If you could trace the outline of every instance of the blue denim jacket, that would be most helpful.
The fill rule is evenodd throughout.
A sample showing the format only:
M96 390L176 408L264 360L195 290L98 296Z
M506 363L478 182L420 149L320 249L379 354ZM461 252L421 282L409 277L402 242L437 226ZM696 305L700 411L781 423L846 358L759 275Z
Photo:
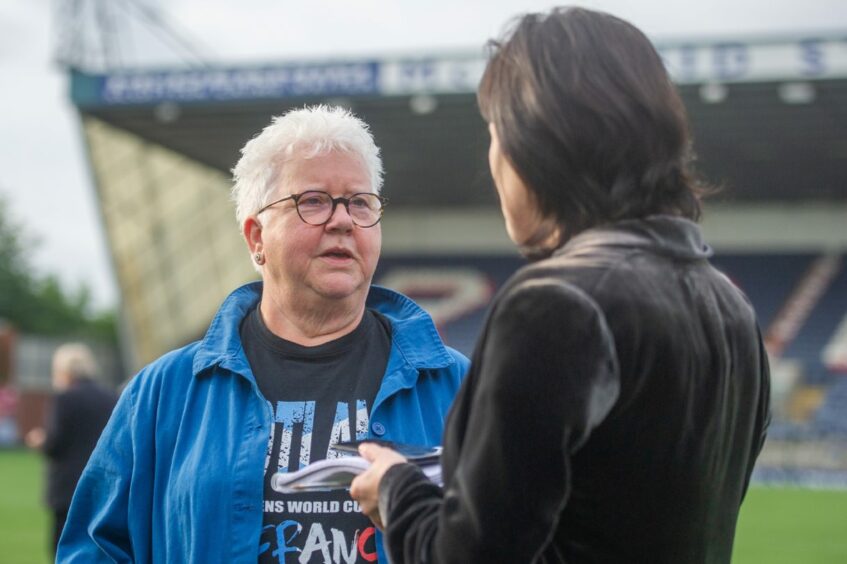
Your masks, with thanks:
M58 550L57 562L243 562L256 563L263 515L264 460L273 416L260 393L242 348L239 333L240 322L261 297L261 283L252 283L235 290L224 302L203 340L167 354L143 369L127 386L78 484ZM443 345L430 316L402 294L373 286L366 305L382 313L392 324L392 345L386 371L370 415L370 436L425 445L440 444L447 411L468 367L468 359ZM376 543L380 561L386 562L380 533Z

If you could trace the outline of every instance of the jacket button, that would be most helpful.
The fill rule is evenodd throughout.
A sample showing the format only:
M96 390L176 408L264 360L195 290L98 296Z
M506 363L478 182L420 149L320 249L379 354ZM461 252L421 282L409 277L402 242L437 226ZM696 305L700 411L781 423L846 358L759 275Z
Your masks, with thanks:
M380 436L384 435L386 431L385 427L382 423L378 422L374 422L372 425L372 430L374 434Z

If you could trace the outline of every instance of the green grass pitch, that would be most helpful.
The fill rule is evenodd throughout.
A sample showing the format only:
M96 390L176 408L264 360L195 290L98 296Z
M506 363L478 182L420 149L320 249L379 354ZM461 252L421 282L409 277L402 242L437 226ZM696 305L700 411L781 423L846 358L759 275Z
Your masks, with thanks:
M733 560L733 564L830 564L847 563L847 491L830 491L753 486L742 508ZM41 504L43 470L41 458L27 451L0 451L0 562L12 564L45 564L51 561L48 544L49 515Z

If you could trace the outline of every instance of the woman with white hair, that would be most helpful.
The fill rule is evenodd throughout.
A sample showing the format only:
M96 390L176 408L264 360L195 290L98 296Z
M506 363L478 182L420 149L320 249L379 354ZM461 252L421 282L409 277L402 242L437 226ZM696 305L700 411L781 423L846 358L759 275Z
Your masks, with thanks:
M238 288L225 300L203 340L168 354L142 370L128 385L80 483L59 548L59 561L210 562L372 562L383 552L380 537L345 491L281 494L270 488L273 474L295 470L318 460L338 455L332 447L343 440L375 438L425 445L439 445L446 413L466 369L468 360L442 343L430 317L407 297L371 284L381 247L382 167L379 152L366 125L346 110L320 106L295 110L277 118L244 148L234 171L237 220L262 281Z
M55 394L49 407L45 428L38 427L29 431L24 439L28 447L41 450L47 459L47 473L45 501L53 515L53 549L55 550L66 521L73 493L85 466L112 412L117 398L114 391L98 383L99 368L92 350L85 343L66 343L57 348L52 357L52 384Z

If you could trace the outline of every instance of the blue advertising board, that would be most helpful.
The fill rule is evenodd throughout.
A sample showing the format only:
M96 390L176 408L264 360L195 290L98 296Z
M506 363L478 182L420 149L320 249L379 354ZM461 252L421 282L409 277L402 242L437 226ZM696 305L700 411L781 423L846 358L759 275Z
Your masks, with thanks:
M252 67L115 72L105 75L92 75L72 71L72 99L80 107L111 105L206 102L289 98L375 95L382 96L423 94L474 93L485 66L485 60L481 53L464 53L453 56L285 64ZM810 38L749 42L725 40L709 42L684 42L656 44L673 80L680 84L807 80L847 77L847 33L842 37Z

